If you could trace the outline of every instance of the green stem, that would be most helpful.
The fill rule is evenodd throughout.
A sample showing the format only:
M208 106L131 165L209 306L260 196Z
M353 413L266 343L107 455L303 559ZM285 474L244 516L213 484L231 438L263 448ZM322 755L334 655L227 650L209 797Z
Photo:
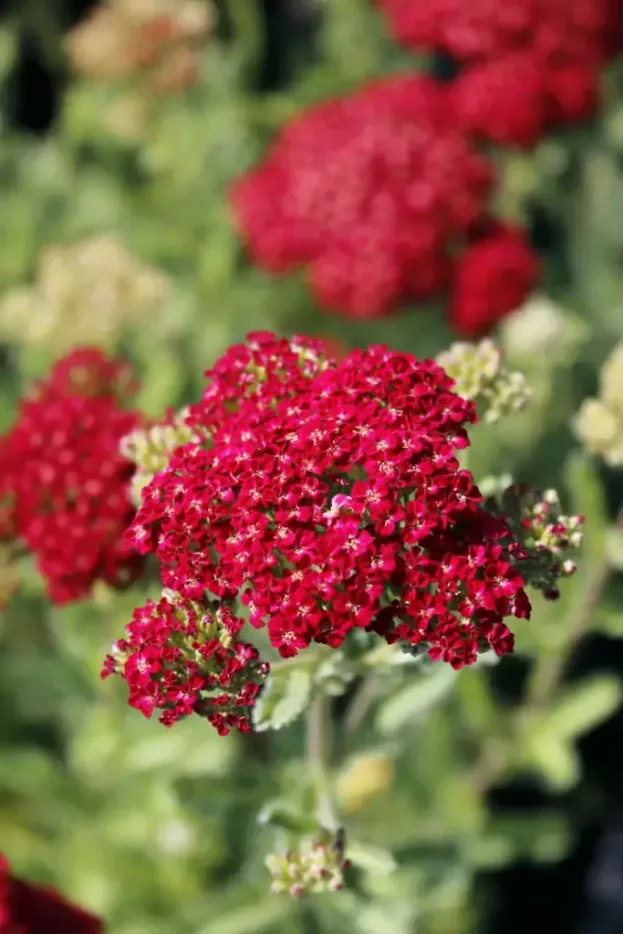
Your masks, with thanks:
M333 752L333 731L331 698L323 694L318 694L314 699L308 713L307 726L307 756L311 775L316 791L318 806L318 820L321 826L332 832L340 827L335 808L332 784L331 767Z

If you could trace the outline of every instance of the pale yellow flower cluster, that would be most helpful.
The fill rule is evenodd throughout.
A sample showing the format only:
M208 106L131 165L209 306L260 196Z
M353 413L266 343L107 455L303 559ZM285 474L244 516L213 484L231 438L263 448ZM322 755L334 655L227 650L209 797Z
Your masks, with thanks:
M125 326L149 321L164 306L171 293L169 279L159 271L142 264L113 235L100 235L74 244L49 246L40 254L34 285L10 290L0 301L0 336L4 341L45 347L55 354L81 344L109 346Z
M600 373L600 388L598 397L586 399L578 411L574 423L576 434L588 451L600 457L610 466L617 467L623 465L623 343L617 345L604 364Z
M459 395L476 403L483 421L490 424L513 412L522 410L529 403L531 396L530 388L524 375L505 366L502 353L489 338L478 343L456 342L446 351L437 356L436 361L455 382L455 390Z

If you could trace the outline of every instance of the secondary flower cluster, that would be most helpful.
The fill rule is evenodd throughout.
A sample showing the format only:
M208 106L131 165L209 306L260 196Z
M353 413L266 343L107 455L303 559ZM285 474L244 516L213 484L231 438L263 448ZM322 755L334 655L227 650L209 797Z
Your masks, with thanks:
M64 604L86 596L96 578L116 587L126 586L136 578L143 563L121 537L133 514L128 490L135 466L118 452L120 439L138 424L138 415L122 407L121 399L133 394L134 385L131 372L124 363L107 357L96 349L78 349L57 362L47 379L38 384L30 396L21 401L17 421L0 442L1 489L4 508L0 515L4 539L22 544L33 555L53 603Z
M499 143L531 148L550 128L581 122L592 116L597 109L601 74L605 60L623 48L623 11L619 3L607 0L512 0L508 3L485 0L379 0L396 38L411 48L447 53L462 66L451 90L461 126L485 139Z
M488 508L504 516L523 546L524 572L533 587L540 590L547 599L556 599L560 596L558 587L559 581L576 573L576 564L569 556L569 552L577 550L582 542L584 517L577 515L567 516L563 513L558 495L555 490L537 491L522 485L512 485L503 491L497 502L493 499L487 501Z
M241 179L233 190L232 199L237 221L255 261L277 274L304 266L312 289L322 307L357 319L385 316L406 300L425 300L452 291L452 323L459 332L469 335L485 331L520 304L538 281L539 264L519 229L493 224L486 209L495 174L492 165L474 146L457 122L454 103L448 88L422 76L398 75L378 81L349 96L327 101L305 112L287 125L272 147L264 163Z
M6 857L0 852L0 934L82 934L100 934L103 930L101 922L95 917L68 902L53 890L20 880L11 875Z
M270 667L260 660L257 648L236 638L245 622L236 617L228 606L203 598L184 600L175 593L165 590L157 603L151 601L134 612L133 619L126 628L127 637L114 644L111 656L107 656L102 675L122 674L130 688L129 703L150 719L155 709L161 709L160 723L171 727L177 720L194 712L204 717L224 736L233 727L244 733L250 729L248 714Z

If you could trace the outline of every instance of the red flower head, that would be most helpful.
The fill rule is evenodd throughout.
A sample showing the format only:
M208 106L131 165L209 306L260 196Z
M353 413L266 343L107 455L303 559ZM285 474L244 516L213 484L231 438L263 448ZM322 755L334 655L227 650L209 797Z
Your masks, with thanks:
M459 334L469 337L475 337L487 332L506 316L520 307L537 283L539 274L539 260L519 229L500 224L470 246L458 260L452 303L451 320L454 328Z
M446 52L466 67L459 76L456 96L462 125L483 137L502 144L530 146L549 128L585 120L592 116L597 108L600 72L605 60L623 49L623 7L618 0L510 0L504 3L494 0L379 0L396 38L410 47Z
M373 318L387 314L405 299L427 299L443 290L451 275L450 250L466 237L483 216L493 176L492 166L474 149L456 125L446 89L423 76L397 76L374 83L352 95L320 104L291 122L277 140L263 165L242 179L234 189L232 198L237 220L253 256L259 264L279 274L298 265L306 267L312 288L323 308L355 318Z
M505 4L494 0L473 0L469 4L459 0L379 0L379 4L386 12L391 29L398 40L413 48L445 51L461 62L490 58L515 50L531 48L545 58L558 54L582 60L601 60L619 50L623 31L623 14L617 0L509 0Z
M123 586L135 579L141 565L139 557L120 539L134 513L129 498L129 482L135 467L119 453L120 439L138 425L138 415L121 408L116 395L119 389L128 390L126 365L105 357L98 351L85 350L72 353L58 363L47 380L38 384L34 397L21 402L18 420L5 439L6 457L12 465L11 485L15 503L16 533L32 553L46 582L50 598L55 604L64 604L87 595L94 581L99 578L114 586Z
M546 84L548 75L538 60L529 52L517 52L477 64L461 73L451 87L458 120L463 129L485 139L503 145L532 148L544 133L548 117Z
M0 934L101 934L103 927L100 920L68 902L53 890L16 879L10 875L7 859L0 852Z
M126 538L143 553L154 551L161 563L163 581L188 608L208 594L225 608L238 596L248 608L251 625L267 628L270 641L283 657L293 656L315 641L338 647L356 627L376 632L389 642L419 647L459 668L474 661L479 650L490 647L500 655L512 650L513 638L504 621L505 616L527 617L531 608L512 558L516 543L504 520L487 514L471 474L459 467L455 451L469 444L465 426L476 420L474 405L452 392L452 381L438 365L377 346L365 351L354 351L338 364L332 362L305 380L296 393L247 411L245 419L216 430L210 450L194 443L178 450L165 470L144 491L142 505ZM195 705L203 703L202 687L196 681ZM120 670L113 657L108 670ZM158 684L149 688L160 699ZM119 648L127 658L126 641Z

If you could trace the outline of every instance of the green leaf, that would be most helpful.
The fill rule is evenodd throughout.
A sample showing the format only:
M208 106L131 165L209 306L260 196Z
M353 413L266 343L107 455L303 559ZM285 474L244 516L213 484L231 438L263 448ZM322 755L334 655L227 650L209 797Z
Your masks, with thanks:
M602 608L597 613L595 619L595 630L604 635L614 638L623 638L623 611L612 608Z
M442 701L450 692L454 686L457 673L448 665L439 663L431 673L416 676L414 680L391 697L380 707L376 720L376 727L381 735L389 735L400 731L421 720L431 708Z
M599 675L587 679L569 688L555 700L546 714L544 725L546 731L565 739L573 739L589 731L612 715L619 707L623 693L620 683L615 676Z
M392 853L382 848L348 838L346 849L346 858L357 868L374 876L389 876L397 869L397 863Z
M257 816L257 822L262 826L268 826L294 833L311 834L318 830L317 822L306 817L290 802L274 800L266 803Z
M530 734L524 754L528 763L535 767L545 781L553 791L562 792L572 788L580 778L580 763L570 740L562 738L542 729L538 729Z
M277 730L291 723L300 716L310 701L312 682L312 673L303 669L294 667L290 669L286 665L269 676L253 711L253 723L256 731Z

